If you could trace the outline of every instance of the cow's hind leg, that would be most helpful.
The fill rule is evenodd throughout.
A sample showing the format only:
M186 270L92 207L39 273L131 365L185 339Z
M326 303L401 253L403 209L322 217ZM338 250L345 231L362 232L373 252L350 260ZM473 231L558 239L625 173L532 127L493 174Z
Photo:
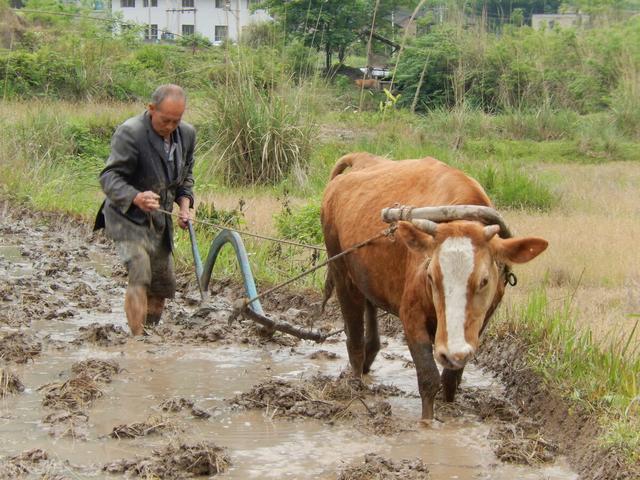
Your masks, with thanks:
M455 370L445 368L442 372L441 377L441 383L443 388L443 392L444 398L446 402L454 402L455 396L457 389L461 382L463 372L463 368Z
M375 306L368 301L365 301L365 318L366 328L365 351L365 358L363 368L363 373L365 374L369 373L371 365L380 349L380 341L378 329L377 310Z
M364 371L365 357L364 334L364 323L363 318L365 307L365 299L361 292L358 290L348 278L334 278L335 282L335 288L341 308L342 314L344 319L345 331L347 338L347 349L351 366L355 377L361 377Z

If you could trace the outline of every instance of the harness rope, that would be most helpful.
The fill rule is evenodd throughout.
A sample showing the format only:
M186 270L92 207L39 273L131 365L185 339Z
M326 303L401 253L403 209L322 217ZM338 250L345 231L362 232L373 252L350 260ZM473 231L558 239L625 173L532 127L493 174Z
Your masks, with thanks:
M224 229L235 232L240 234L280 243L302 247L318 251L318 250L325 251L327 250L319 245L311 245L292 241L248 232L240 230L227 226L201 220L190 219L191 222L211 226L220 229ZM179 214L178 214L161 209L156 209L156 211L179 218Z
M392 225L381 232L366 240L352 246L338 254L337 254L323 262L303 272L297 276L279 284L245 301L245 307L264 296L269 294L323 267L336 260L353 252L354 251L367 245L374 241L384 237L389 237L393 235L397 227Z
M242 305L237 309L242 310L247 308L251 303L292 283L340 258L349 254L358 249L363 247L380 238L393 236L397 228L396 224L394 223L387 228L368 239L352 246L317 265L288 280L276 285L269 289L251 298L242 300ZM213 223L200 220L190 220L194 222L216 227L216 228L225 229L246 235L281 243L289 244L313 249L326 251L326 249L321 247L260 235L242 231ZM172 216L179 217L178 214L161 209L156 209L158 211Z

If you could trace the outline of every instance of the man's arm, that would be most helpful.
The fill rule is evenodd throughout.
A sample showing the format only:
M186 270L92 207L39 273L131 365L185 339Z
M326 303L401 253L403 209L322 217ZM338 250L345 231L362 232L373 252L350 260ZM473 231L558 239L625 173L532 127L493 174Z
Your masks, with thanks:
M185 165L186 173L183 182L177 187L176 194L176 202L180 208L180 215L178 223L181 228L187 228L187 221L191 219L190 209L194 207L194 196L193 191L194 181L193 176L194 154L196 141L195 134L195 130L192 129L192 140L185 156Z
M138 148L131 127L122 124L114 134L111 141L111 152L105 168L100 175L100 183L105 194L123 213L127 213L132 203L147 213L159 208L159 195L151 191L141 192L128 182L133 175L138 163Z
M138 150L133 133L128 125L121 125L117 129L112 138L111 143L111 152L106 165L100 175L100 182L102 189L111 202L117 206L123 214L127 212L137 195L141 192L129 183L130 179L133 175L136 169L138 162Z

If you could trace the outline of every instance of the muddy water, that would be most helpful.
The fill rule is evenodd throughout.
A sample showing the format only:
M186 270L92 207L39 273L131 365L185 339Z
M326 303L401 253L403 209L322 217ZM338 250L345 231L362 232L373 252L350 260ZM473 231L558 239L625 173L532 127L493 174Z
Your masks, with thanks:
M0 458L35 448L45 449L51 459L70 462L62 471L63 475L74 478L114 478L100 471L103 464L124 458L149 455L153 449L171 442L194 442L206 440L227 448L233 463L229 471L219 477L232 479L293 478L333 479L344 466L362 459L365 453L375 452L391 459L420 458L428 465L433 479L576 479L561 457L552 464L537 468L516 466L500 462L494 454L488 437L491 425L470 414L457 417L445 417L430 428L419 426L420 402L416 395L415 372L404 365L409 358L407 349L399 340L389 339L376 363L369 382L396 386L409 395L389 398L395 417L412 425L412 430L391 436L377 436L355 428L353 424L336 422L332 424L312 419L283 419L261 410L248 411L230 407L227 400L272 377L295 381L321 373L337 376L347 363L344 341L319 345L302 342L293 347L231 343L186 344L164 341L153 335L143 340L129 338L124 344L101 347L85 343L79 346L69 343L78 337L79 327L96 323L125 326L121 297L123 290L110 275L113 259L106 250L97 249L77 260L72 260L49 281L38 272L50 250L45 248L57 234L44 230L33 233L27 223L23 235L2 235L0 250L0 278L10 283L20 279L32 279L57 284L52 293L69 291L75 283L82 282L100 291L100 301L110 306L111 312L79 307L71 301L66 301L77 311L73 316L62 319L31 318L30 323L20 327L0 325L0 337L11 331L29 332L43 343L43 352L28 363L8 365L26 386L25 392L0 398ZM40 386L70 378L72 364L90 358L115 360L123 370L110 383L100 384L103 396L83 410L89 417L87 439L52 438L41 420L52 411L42 408L43 393L37 390ZM151 415L163 415L171 424L171 428L161 434L132 439L117 440L108 437L114 426L146 420ZM194 418L188 410L177 413L161 412L159 404L173 397L185 397L212 415L207 419ZM500 385L491 377L471 365L465 372L463 387L475 387L500 396ZM73 249L85 241L80 237L68 242L69 232L55 250ZM334 360L313 360L308 356L320 349L337 354ZM39 252L38 260L23 256L26 246Z

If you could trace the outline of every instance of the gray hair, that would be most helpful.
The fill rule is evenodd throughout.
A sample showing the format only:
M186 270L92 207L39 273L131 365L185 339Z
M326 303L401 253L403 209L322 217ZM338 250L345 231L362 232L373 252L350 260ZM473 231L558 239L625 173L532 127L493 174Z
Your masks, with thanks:
M177 100L183 100L186 104L186 94L183 88L177 85L173 84L163 84L165 85L158 86L151 96L151 103L156 106L159 106L165 99L170 98Z

